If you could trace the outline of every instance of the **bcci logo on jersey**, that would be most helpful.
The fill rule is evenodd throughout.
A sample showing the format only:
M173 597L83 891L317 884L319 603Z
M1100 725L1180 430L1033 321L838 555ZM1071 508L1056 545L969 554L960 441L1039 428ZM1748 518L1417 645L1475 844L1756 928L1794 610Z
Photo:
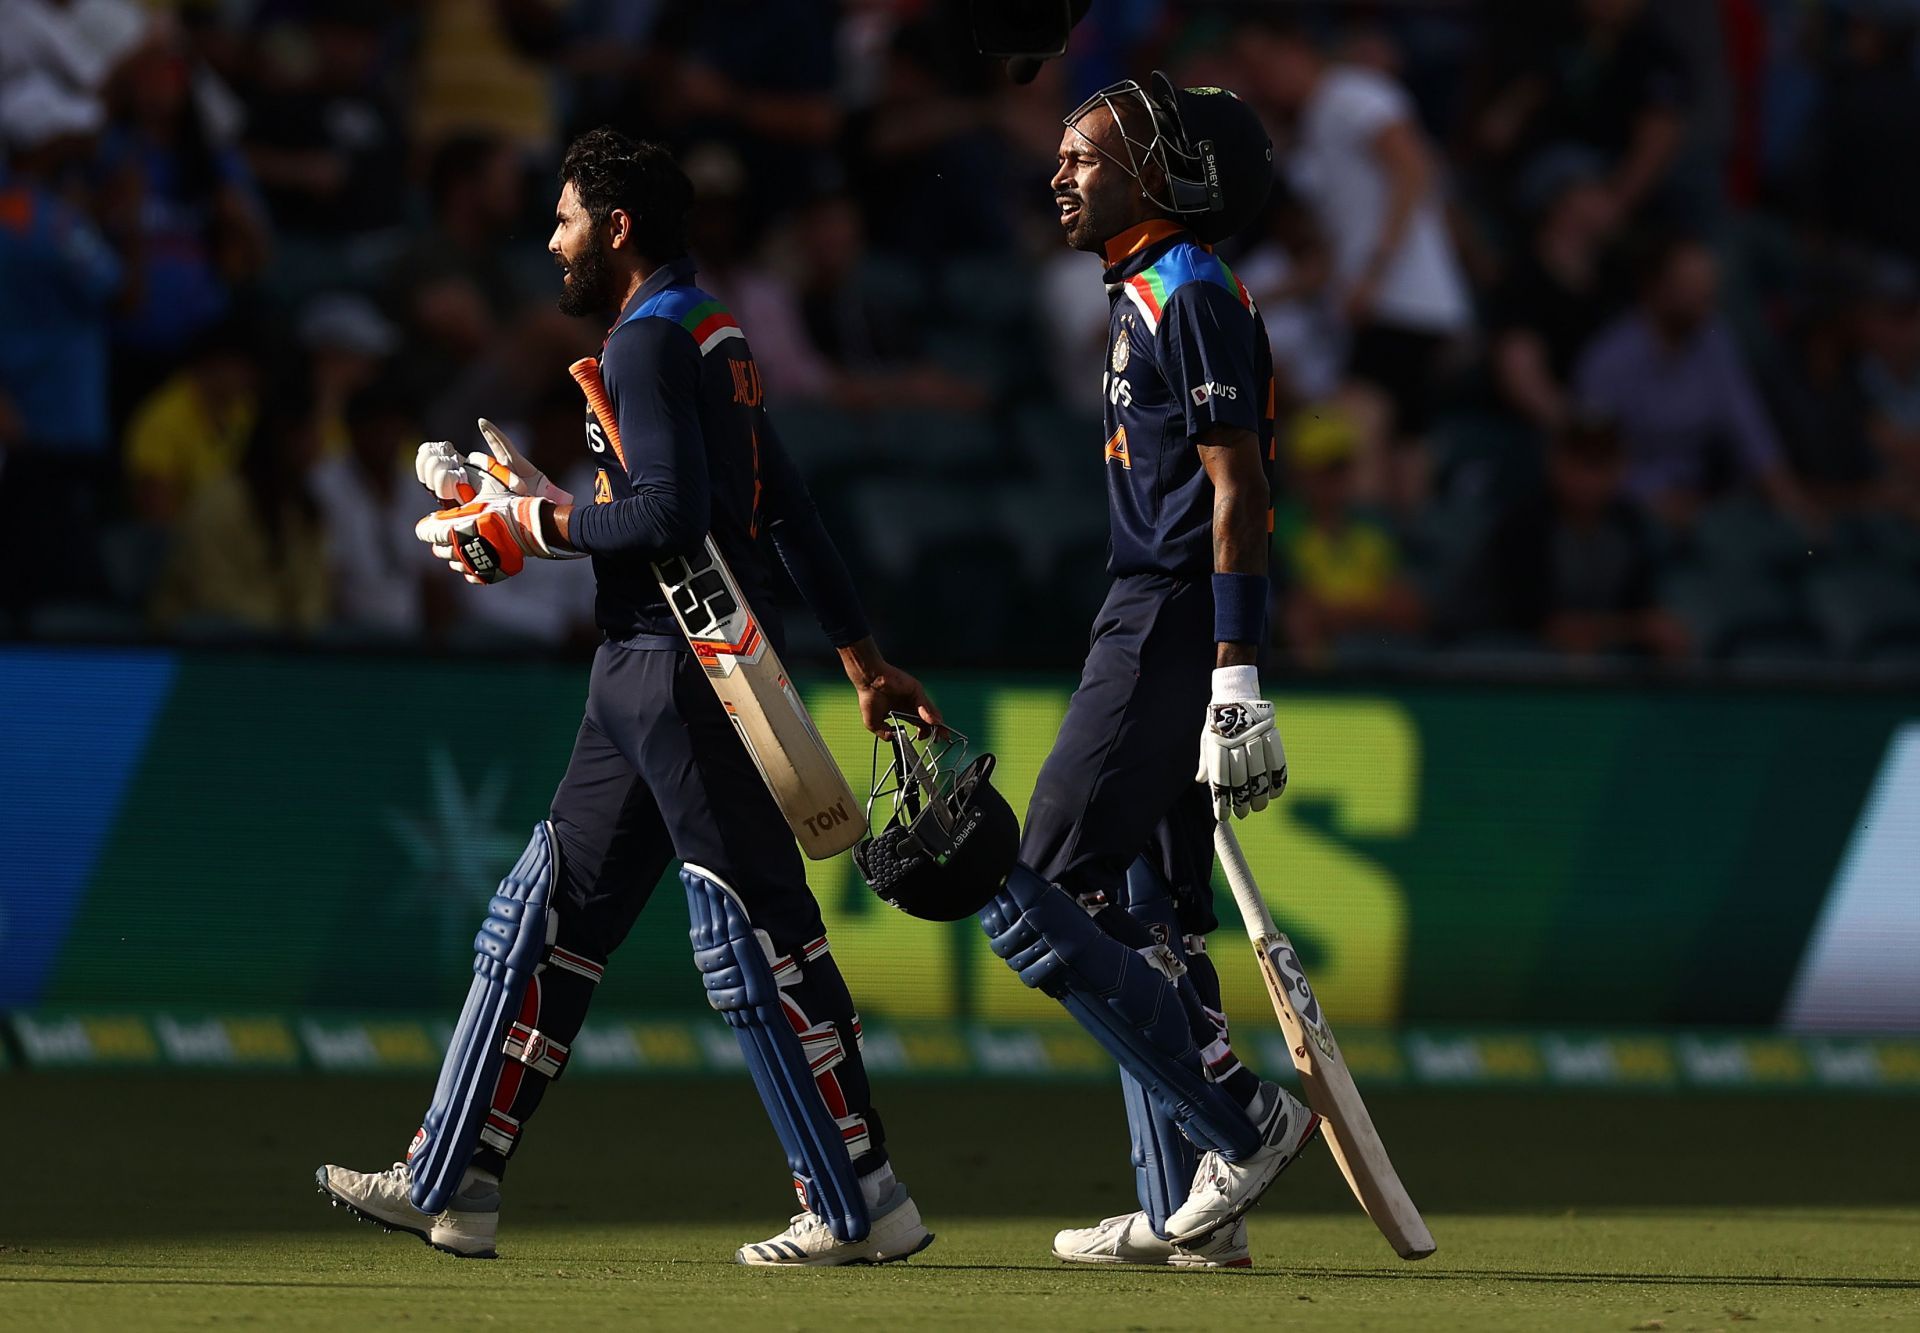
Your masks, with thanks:
M1130 359L1130 337L1124 327L1113 342L1110 359L1112 373L1119 374L1126 370Z

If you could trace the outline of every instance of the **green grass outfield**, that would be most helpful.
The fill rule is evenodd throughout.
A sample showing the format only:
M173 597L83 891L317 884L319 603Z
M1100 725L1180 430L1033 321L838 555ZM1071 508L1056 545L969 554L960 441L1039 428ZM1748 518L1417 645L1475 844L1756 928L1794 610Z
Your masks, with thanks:
M1047 1254L1052 1231L1133 1206L1118 1096L1099 1087L921 1083L891 1087L883 1101L898 1164L940 1239L907 1265L826 1272L753 1271L729 1263L735 1245L780 1230L791 1207L780 1163L745 1082L577 1082L558 1089L514 1165L499 1262L457 1261L329 1210L310 1181L321 1160L380 1167L406 1142L428 1087L423 1080L15 1074L0 1076L6 1166L0 1177L0 1327L28 1329L424 1328L1035 1329L1786 1330L1920 1326L1920 1180L1911 1149L1919 1105L1896 1098L1409 1093L1375 1098L1376 1118L1441 1247L1427 1262L1401 1264L1352 1203L1328 1155L1318 1148L1279 1184L1254 1221L1251 1273L1068 1269Z

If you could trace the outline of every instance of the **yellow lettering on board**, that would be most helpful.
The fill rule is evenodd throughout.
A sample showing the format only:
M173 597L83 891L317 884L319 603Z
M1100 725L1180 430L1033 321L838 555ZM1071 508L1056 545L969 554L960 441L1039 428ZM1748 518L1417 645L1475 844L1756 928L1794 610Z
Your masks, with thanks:
M1286 792L1264 811L1235 823L1235 831L1277 924L1292 937L1333 1029L1391 1025L1399 1016L1407 950L1407 913L1403 889L1386 869L1337 837L1379 840L1407 837L1417 821L1420 760L1418 731L1404 709L1394 701L1346 696L1277 698L1276 721L1286 746L1291 777ZM1210 955L1221 975L1226 1010L1235 1026L1275 1024L1272 1008L1230 894L1218 878L1215 905L1223 926L1210 940ZM1308 810L1325 810L1333 838L1301 818Z

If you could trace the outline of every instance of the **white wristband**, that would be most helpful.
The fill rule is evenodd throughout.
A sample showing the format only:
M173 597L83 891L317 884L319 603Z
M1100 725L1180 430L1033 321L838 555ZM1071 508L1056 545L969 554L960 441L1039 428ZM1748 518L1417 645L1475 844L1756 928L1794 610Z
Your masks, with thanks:
M1258 700L1260 696L1257 668L1253 663L1214 668L1212 675L1212 703L1245 702Z

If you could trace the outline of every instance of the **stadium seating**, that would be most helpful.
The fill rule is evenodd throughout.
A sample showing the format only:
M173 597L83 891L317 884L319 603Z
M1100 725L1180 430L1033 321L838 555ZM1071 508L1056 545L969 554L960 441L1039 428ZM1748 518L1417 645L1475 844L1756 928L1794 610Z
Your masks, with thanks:
M1815 646L1805 613L1787 586L1754 573L1702 567L1681 571L1668 577L1661 591L1661 603L1684 622L1703 658L1714 661L1741 660L1751 662L1781 656L1803 661Z
M1920 591L1911 577L1877 566L1843 565L1814 574L1807 583L1809 609L1835 651L1847 660L1862 662L1909 661L1920 656Z

